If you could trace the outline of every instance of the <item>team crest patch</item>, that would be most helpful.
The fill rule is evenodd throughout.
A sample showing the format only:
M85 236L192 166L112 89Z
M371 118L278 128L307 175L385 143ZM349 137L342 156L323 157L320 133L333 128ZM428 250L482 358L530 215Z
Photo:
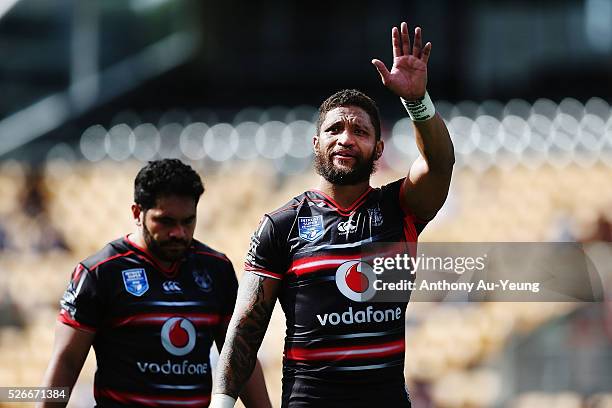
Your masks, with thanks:
M323 223L323 219L322 214L318 216L310 217L298 217L298 225L299 237L308 241L312 242L316 240L321 237L324 233Z
M147 277L145 270L141 268L135 269L123 270L122 273L123 280L126 291L135 296L140 296L144 294L149 288Z
M209 274L204 270L201 271L193 270L192 274L195 282L199 288L203 291L209 293L212 289L212 280Z
M383 216L381 211L380 208L376 207L377 208L369 208L368 211L370 217L371 225L375 227L381 226L383 223Z

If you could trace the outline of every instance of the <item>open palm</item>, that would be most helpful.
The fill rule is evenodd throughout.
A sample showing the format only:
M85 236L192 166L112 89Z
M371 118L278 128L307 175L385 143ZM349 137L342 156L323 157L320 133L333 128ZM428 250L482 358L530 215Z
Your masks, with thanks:
M401 25L401 34L397 27L393 27L392 31L393 61L393 65L390 72L383 62L377 59L371 61L376 67L381 77L383 84L397 95L407 100L415 100L423 97L426 91L427 79L427 64L431 50L431 43L428 42L423 48L422 43L422 36L420 26L415 28L414 44L411 50L407 24L404 21Z

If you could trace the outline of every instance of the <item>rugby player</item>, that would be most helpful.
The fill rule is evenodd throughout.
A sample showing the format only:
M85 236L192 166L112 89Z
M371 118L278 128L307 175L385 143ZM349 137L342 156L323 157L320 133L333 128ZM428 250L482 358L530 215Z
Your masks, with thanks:
M232 265L227 257L193 238L196 221L196 208L204 188L198 174L189 166L176 159L166 159L151 162L141 169L135 179L134 202L131 209L138 231L110 243L97 253L78 264L72 274L70 283L61 301L61 310L56 327L54 350L42 386L73 387L92 344L96 354L97 366L94 383L94 395L98 407L153 406L174 406L205 407L209 406L212 383L209 355L213 340L221 350L235 301L238 284ZM247 407L271 407L260 365L256 364L241 396Z
M277 297L285 313L287 324L284 352L282 403L283 408L328 407L370 408L374 406L395 407L410 407L404 379L404 318L407 301L396 303L376 303L367 301L371 283L360 260L360 247L373 242L397 242L416 243L418 235L439 210L447 197L454 160L453 146L444 122L435 110L426 90L428 61L432 47L430 42L423 46L421 29L417 26L411 48L407 24L402 22L400 31L396 26L392 29L393 65L390 72L381 60L373 60L385 86L400 97L413 120L420 157L412 164L406 177L378 188L370 187L370 177L383 150L378 109L371 99L359 91L345 90L332 95L321 104L314 138L315 168L320 176L318 189L304 192L279 209L265 215L252 238L234 312L219 363L211 407L228 408L232 406L256 363L256 354L263 338Z

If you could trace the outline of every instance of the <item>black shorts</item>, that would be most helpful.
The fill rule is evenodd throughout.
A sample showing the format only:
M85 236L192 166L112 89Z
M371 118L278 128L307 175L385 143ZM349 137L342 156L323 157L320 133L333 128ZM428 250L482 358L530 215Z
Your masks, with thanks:
M319 380L298 378L283 379L282 402L281 408L336 408L340 407L363 408L383 407L388 408L411 408L409 396L403 381L389 384L360 384L352 385L333 383Z

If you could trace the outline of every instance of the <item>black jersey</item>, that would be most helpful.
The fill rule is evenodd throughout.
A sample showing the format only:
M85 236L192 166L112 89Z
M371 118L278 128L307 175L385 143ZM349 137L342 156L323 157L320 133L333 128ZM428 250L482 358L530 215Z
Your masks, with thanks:
M61 301L60 321L79 329L95 332L94 346L97 363L94 385L94 396L99 407L138 406L174 406L205 407L209 405L212 384L209 354L217 330L229 322L236 299L237 281L232 265L226 256L195 240L183 260L166 269L157 264L145 249L138 247L126 237L112 242L99 252L76 266L69 285Z
M323 192L307 191L276 211L265 215L253 236L245 265L246 270L261 276L282 280L279 299L287 320L283 367L283 406L300 407L311 401L318 407L323 400L332 405L334 396L338 397L338 402L347 401L349 390L385 384L404 392L404 319L407 302L383 303L369 301L372 281L365 274L363 248L378 243L415 244L419 233L425 225L401 207L399 196L403 179L379 188L370 188L348 208L342 208ZM291 404L286 401L292 397L301 402ZM359 396L363 393L352 393L360 403Z

